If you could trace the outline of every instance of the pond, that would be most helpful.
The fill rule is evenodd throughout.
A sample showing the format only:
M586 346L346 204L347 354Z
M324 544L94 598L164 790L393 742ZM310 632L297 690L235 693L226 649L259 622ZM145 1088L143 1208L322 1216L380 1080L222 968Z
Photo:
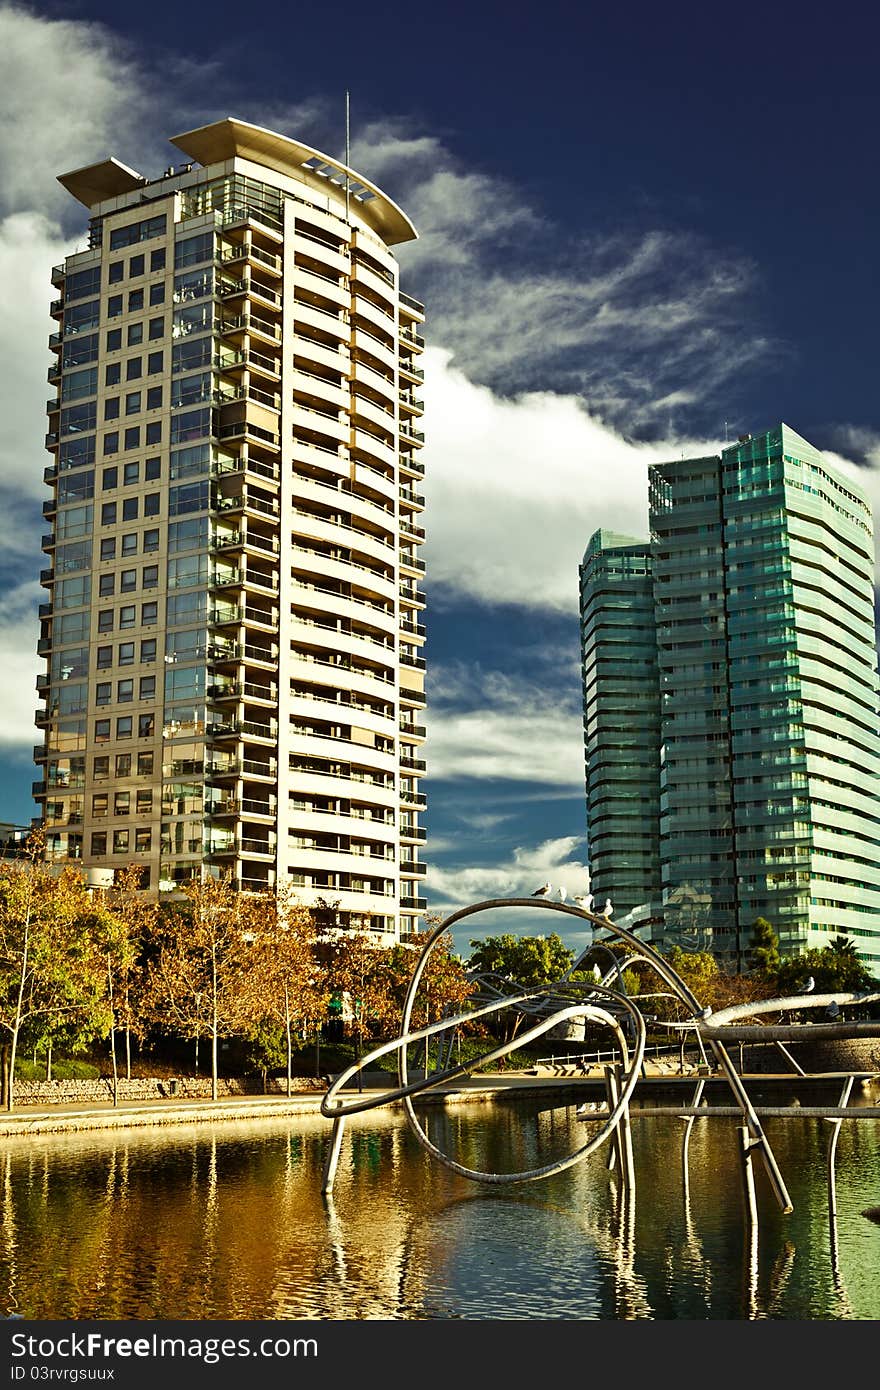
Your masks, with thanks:
M810 1118L770 1119L765 1124L793 1199L794 1212L781 1215L761 1172L757 1173L759 1222L754 1232L744 1220L735 1120L696 1120L690 1140L687 1183L682 1169L683 1122L674 1115L633 1117L636 1199L624 1203L605 1149L549 1180L501 1188L472 1183L439 1166L419 1147L398 1110L377 1110L349 1122L331 1201L319 1192L329 1123L317 1116L1 1140L0 1311L34 1319L877 1319L880 1315L880 1227L861 1213L880 1204L880 1121L845 1122L837 1151L838 1219L831 1233L826 1180L829 1123ZM586 1130L571 1104L502 1099L423 1111L432 1139L468 1166L515 1170L546 1162L583 1144Z

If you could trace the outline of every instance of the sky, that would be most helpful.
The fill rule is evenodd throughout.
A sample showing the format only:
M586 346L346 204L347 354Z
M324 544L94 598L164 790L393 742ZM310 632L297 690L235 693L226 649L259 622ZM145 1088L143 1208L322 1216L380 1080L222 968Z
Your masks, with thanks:
M44 419L51 266L84 244L84 211L58 186L55 175L111 155L153 177L177 157L167 138L229 114L283 132L339 158L344 150L344 91L351 91L352 164L408 211L421 237L399 251L403 289L426 302L426 482L428 908L443 913L489 897L528 894L545 881L578 895L588 889L578 621L578 561L597 526L645 534L649 462L716 451L726 440L785 421L880 497L880 416L875 343L880 281L874 273L880 204L876 165L876 55L880 21L868 6L631 4L449 0L433 6L292 3L244 12L240 4L0 3L0 384L0 508L0 661L6 677L0 739L0 820L30 820L39 588Z

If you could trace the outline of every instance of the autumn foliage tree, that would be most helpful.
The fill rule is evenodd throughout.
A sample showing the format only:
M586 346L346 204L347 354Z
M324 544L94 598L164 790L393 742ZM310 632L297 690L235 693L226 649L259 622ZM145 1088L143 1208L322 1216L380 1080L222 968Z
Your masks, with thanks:
M273 893L259 895L252 900L250 912L251 940L243 1004L252 1032L265 1035L280 1032L284 1041L288 1096L292 1091L293 1036L298 1030L305 1034L310 1025L319 1026L326 1010L329 994L316 954L317 937L311 913L288 893L283 891L277 896Z
M74 1043L106 1033L110 1020L105 984L105 956L102 949L105 923L89 893L78 865L51 865L43 862L44 837L37 831L28 840L25 858L0 864L0 1026L6 1038L4 1074L6 1109L13 1109L15 1066L20 1044L25 1037L31 1046L50 1045L53 1037L63 1034Z
M209 877L203 880L193 879L183 886L184 903L164 917L157 933L157 948L148 963L144 1002L152 1022L190 1038L209 1037L211 1056L212 1099L217 1099L219 1040L245 1033L249 1020L249 973L254 930L252 898L236 891L229 879Z

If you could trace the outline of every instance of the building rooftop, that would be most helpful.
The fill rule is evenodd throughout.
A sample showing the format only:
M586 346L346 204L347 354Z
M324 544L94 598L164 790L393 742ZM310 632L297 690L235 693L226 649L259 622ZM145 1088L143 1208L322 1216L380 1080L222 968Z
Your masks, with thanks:
M388 246L416 239L418 234L412 222L392 200L371 182L342 162L291 138L235 118L227 118L171 138L171 143L189 157L204 166L221 163L237 157L248 160L305 183L319 191L325 190L328 182L344 191L347 182L350 197L366 222L377 231ZM111 156L100 162L59 176L58 181L76 198L91 210L105 201L147 186L151 181Z

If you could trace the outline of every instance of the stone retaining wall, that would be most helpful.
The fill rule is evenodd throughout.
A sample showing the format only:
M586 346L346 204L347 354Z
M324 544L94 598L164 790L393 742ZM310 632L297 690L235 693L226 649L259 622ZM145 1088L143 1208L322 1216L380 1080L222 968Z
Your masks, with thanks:
M43 1081L15 1080L14 1101L19 1106L46 1106L64 1104L94 1104L112 1100L112 1078L106 1076L99 1079ZM151 1102L172 1098L211 1099L211 1079L207 1077L180 1077L176 1078L120 1078L118 1084L118 1100ZM243 1078L218 1079L218 1098L261 1094L285 1095L287 1090L286 1077L269 1077L264 1090L260 1077ZM297 1092L326 1090L327 1079L311 1077L293 1077L293 1089Z

